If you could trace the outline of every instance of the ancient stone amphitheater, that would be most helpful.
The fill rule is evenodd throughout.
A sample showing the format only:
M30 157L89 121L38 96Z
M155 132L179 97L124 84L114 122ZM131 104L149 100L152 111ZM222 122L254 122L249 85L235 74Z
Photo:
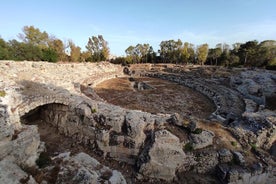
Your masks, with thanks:
M42 62L24 62L0 61L0 183L128 183L276 183L276 170L275 166L276 156L276 72L256 69L211 67L143 64L124 67L107 63L54 64ZM199 92L212 103L215 109L206 119L193 114L174 112L172 108L170 113L149 113L138 109L134 110L109 103L94 91L98 85L107 80L121 77L128 78L133 91L155 90L144 78L156 78L189 88L195 92ZM188 99L183 100L177 99L182 104L188 103Z

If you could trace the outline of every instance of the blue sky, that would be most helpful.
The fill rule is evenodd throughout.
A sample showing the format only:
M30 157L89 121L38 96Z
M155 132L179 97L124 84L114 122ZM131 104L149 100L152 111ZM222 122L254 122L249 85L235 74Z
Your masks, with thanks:
M162 40L179 39L199 45L207 42L212 48L218 43L225 43L232 44L236 42L244 42L255 39L259 41L270 39L276 40L276 0L166 0L78 0L47 0L43 1L33 0L3 0L0 5L1 9L0 18L0 37L6 40L17 39L17 35L22 32L23 25L33 25L41 30L54 35L62 40L71 39L84 50L89 37L100 34L108 41L111 53L119 56L125 54L125 50L128 46L140 43L149 43L157 51Z

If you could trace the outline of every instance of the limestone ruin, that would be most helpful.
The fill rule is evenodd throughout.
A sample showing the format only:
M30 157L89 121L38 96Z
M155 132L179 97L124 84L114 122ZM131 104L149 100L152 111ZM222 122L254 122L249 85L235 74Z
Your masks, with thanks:
M0 183L134 183L265 183L276 183L276 177L276 110L275 106L276 96L276 72L260 69L230 68L191 66L142 64L124 67L106 62L96 63L62 64L54 64L43 62L24 62L0 61ZM188 87L200 93L210 100L215 106L214 112L207 118L195 117L189 114L169 113L151 113L138 110L132 110L108 103L95 92L95 87L102 82L111 79L120 77L137 78L144 77L157 78ZM133 86L142 91L156 89L145 82L134 82Z

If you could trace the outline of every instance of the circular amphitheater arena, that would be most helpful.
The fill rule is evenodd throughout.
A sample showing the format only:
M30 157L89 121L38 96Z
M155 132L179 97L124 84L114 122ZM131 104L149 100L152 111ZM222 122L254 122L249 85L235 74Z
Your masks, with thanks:
M95 63L63 64L54 64L43 62L26 62L0 61L0 183L129 183L274 183L276 179L275 173L276 149L276 72L260 69L232 68L162 64L140 64L124 67L106 62Z

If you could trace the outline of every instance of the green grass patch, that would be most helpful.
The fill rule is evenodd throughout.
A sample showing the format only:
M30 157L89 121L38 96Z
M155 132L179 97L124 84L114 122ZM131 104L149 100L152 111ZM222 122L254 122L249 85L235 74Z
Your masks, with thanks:
M92 108L91 111L92 113L96 113L98 111L94 108Z
M234 147L238 146L237 145L237 142L233 141L231 141L231 145Z
M201 128L197 128L191 133L195 134L199 134L202 133L203 130Z
M256 151L257 147L257 145L255 144L250 144L252 150L255 151Z

